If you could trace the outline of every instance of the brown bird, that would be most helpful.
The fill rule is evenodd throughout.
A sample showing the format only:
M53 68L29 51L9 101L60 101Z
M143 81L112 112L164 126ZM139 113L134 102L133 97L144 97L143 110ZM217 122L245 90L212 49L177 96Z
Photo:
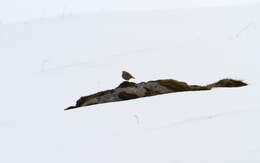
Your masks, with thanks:
M122 78L125 80L129 80L133 78L134 79L135 79L129 72L123 71L122 72Z

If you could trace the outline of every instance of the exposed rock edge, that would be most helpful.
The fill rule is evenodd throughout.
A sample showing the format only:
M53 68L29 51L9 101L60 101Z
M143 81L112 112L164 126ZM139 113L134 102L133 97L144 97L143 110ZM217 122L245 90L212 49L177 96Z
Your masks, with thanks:
M219 81L205 86L193 85L189 85L185 82L180 81L172 79L165 79L161 80L152 81L137 83L125 81L123 82L117 87L113 89L99 92L91 95L85 96L80 97L77 101L75 106L71 106L63 110L67 110L74 109L80 107L94 105L104 103L114 102L119 101L135 99L145 97L152 96L169 93L188 91L197 91L210 90L217 87L240 87L245 86L248 84L240 80L228 79L223 79Z

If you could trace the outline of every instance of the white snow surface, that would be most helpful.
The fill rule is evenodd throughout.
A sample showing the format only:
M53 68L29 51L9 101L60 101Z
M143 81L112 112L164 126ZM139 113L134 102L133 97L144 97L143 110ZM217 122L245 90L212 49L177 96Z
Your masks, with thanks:
M48 19L14 24L0 25L0 72L1 76L0 93L1 100L0 119L0 162L5 163L59 163L165 163L260 163L260 133L259 129L260 119L259 89L260 77L259 53L260 49L260 5L245 5L238 6L146 11L130 11L106 12L77 16L70 16L58 19ZM122 80L120 76L123 69L132 73L136 78L135 82L159 79L171 78L187 82L191 84L209 84L225 77L245 80L250 86L238 88L221 88L210 91L175 93L127 101L96 105L68 111L62 110L71 105L81 96L116 87Z
M232 5L255 4L260 3L260 0L93 0L32 0L0 0L0 22L7 23L21 21L27 21L31 19L47 18L55 16L64 17L65 15L69 15L78 13L93 12L100 12L118 10L146 10L165 9L186 8L190 8L208 6L221 6Z

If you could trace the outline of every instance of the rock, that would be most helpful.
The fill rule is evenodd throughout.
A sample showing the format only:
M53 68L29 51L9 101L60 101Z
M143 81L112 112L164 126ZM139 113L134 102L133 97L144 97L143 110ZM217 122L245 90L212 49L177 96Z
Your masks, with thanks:
M117 88L124 88L137 86L137 84L133 82L132 82L125 81L121 83Z
M246 86L247 84L243 82L238 80L228 79L224 79L212 84L206 85L208 86L188 85L188 84L184 82L171 79L165 79L163 80L150 81L146 82L136 83L126 81L122 82L119 86L114 89L99 92L88 96L84 96L79 99L76 103L76 106L71 106L64 110L67 110L74 109L79 107L92 105L104 103L128 100L139 98L156 95L176 92L187 91L196 91L209 90L215 87L235 87Z
M139 98L137 97L140 97L135 94L132 94L122 91L123 92L119 92L118 97L123 100L127 100Z

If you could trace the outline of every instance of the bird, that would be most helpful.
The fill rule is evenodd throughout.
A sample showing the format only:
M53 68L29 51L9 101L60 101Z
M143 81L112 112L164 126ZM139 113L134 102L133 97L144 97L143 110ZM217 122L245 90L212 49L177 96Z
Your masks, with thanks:
M129 72L123 71L122 72L122 77L123 79L128 81L129 80L133 78L134 79L135 79Z

